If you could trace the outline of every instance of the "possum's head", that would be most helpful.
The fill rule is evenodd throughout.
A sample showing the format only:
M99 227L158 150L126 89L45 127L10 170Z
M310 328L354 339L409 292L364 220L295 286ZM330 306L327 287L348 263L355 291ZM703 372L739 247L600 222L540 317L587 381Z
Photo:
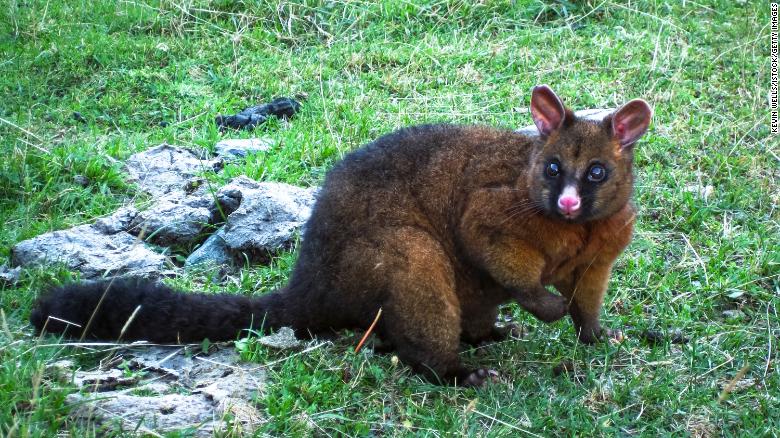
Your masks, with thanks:
M646 132L652 116L652 109L644 100L636 99L627 103L600 122L578 119L571 110L565 108L559 97L545 84L534 88L531 101L531 113L540 136L531 159L527 182L531 196L547 215L571 221L582 222L606 217L619 211L630 199L633 187L632 165L634 143Z

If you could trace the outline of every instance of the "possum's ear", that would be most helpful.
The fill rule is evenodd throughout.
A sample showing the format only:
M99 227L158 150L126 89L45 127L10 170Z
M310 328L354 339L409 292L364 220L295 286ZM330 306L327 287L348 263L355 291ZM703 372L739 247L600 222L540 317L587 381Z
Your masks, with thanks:
M620 107L612 116L612 122L611 126L613 135L623 149L635 143L647 130L653 115L653 111L647 102L641 99L634 99Z
M530 110L535 124L541 136L546 137L561 126L565 117L565 110L562 102L549 86L545 85L535 86L532 92Z

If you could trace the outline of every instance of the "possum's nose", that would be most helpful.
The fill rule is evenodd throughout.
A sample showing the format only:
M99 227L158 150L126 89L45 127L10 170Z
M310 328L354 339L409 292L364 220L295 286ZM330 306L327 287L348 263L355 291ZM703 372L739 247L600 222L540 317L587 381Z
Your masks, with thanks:
M578 194L576 187L570 186L566 186L559 197L557 202L559 210L566 216L572 216L572 217L578 213L581 206L581 199Z

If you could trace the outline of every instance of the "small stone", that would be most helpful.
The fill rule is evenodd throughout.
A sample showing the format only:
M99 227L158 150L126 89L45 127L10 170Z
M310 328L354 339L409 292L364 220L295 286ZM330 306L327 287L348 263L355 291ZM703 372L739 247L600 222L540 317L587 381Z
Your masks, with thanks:
M610 343L614 345L619 344L625 341L625 336L622 330L618 329L604 329L604 334L606 338Z
M574 363L570 360L564 360L555 365L552 370L553 377L557 377L564 374L569 375L573 374L575 370Z
M154 194L151 205L143 212L131 205L120 208L114 214L97 219L94 224L48 233L19 243L12 248L12 265L20 266L64 263L68 269L81 272L84 279L123 276L158 278L167 262L164 256L153 251L144 244L145 239L162 246L190 244L210 232L214 224L224 223L223 227L213 234L184 262L188 267L208 263L230 270L233 261L262 262L282 250L290 248L310 215L318 188L302 188L282 183L258 182L244 176L236 177L228 184L215 192L206 179L188 176L188 171L178 172L187 164L175 163L180 157L192 164L198 162L192 152L164 145L147 151L155 158L147 169L149 179L139 179L147 193ZM167 158L172 164L174 171L164 165ZM155 181L162 186L151 186Z
M64 359L46 365L45 369L45 373L49 376L58 381L64 383L68 381L72 378L73 374L73 368L75 367L75 363L72 360Z
M201 246L188 256L185 262L185 268L202 268L228 265L233 262L233 257L224 239L224 230L220 229L209 237Z
M258 343L265 346L282 350L299 348L301 345L300 341L296 338L293 330L288 327L282 327L274 334L262 337L258 339Z
M89 178L83 175L75 175L73 179L74 183L80 186L85 188L89 186L91 182Z
M728 319L741 319L745 316L744 313L739 310L726 310L722 312L723 316Z
M4 264L0 268L0 285L15 285L18 281L21 275L21 267L11 268Z
M215 145L215 149L217 156L226 159L244 158L249 154L263 152L269 150L273 144L273 140L266 138L252 138L248 139L224 139L220 141Z
M704 200L708 200L712 196L714 192L714 186L710 185L705 185L697 183L693 183L685 186L683 189L684 192L691 193L695 195Z
M85 117L79 112L78 111L74 111L72 114L73 119L80 123L85 124L87 123L87 121Z

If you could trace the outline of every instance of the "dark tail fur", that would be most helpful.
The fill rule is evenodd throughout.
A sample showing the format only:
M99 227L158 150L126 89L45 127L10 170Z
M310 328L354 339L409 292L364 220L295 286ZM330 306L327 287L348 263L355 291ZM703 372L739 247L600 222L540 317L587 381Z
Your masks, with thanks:
M198 342L206 338L215 341L232 340L237 338L242 330L250 328L276 328L285 324L284 317L285 311L280 291L253 298L243 296L223 294L181 293L161 284L139 279L116 279L102 281L70 284L56 288L40 298L31 315L31 321L37 332L61 333L73 338L98 339L113 341L122 340L146 340L154 342Z

